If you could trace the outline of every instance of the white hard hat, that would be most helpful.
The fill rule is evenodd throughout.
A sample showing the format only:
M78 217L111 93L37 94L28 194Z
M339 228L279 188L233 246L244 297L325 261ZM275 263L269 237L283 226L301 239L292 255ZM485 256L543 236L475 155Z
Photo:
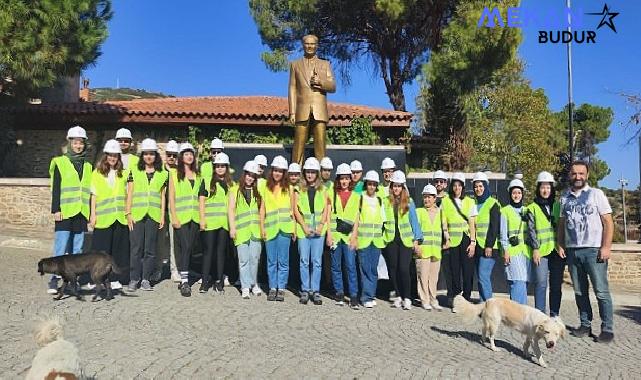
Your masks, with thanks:
M313 170L320 171L321 166L317 159L314 157L310 157L306 159L306 160L303 167L304 170Z
M440 170L438 170L433 173L433 180L441 179L447 181L447 177L444 171Z
M375 170L371 170L367 172L364 178L365 183L366 182L368 181L373 182L380 183L380 178L378 172L374 171Z
M174 140L169 140L166 145L165 150L167 152L171 152L178 153L179 151L179 147L178 143Z
M222 140L218 138L214 138L211 143L210 148L213 149L224 149L223 142Z
M345 163L340 163L342 164L338 165L336 172L336 176L345 175L351 175L351 170L349 165Z
M132 139L131 131L125 128L121 128L117 130L115 139Z
M324 169L329 169L329 170L333 169L333 165L332 160L328 157L323 157L320 162L320 167Z
M282 156L278 155L279 156L275 156L273 160L272 159L271 167L284 170L288 170L288 164L286 159Z
M292 163L289 165L288 172L289 173L296 173L300 174L301 172L301 168L300 164L296 163ZM273 167L273 164L272 165Z
M478 181L482 181L488 183L489 183L489 180L487 174L483 172L478 172L474 174L472 181L473 183Z
M381 166L381 170L391 169L395 169L396 167L396 165L394 161L390 158L389 157L385 157L382 162Z
M554 184L555 182L554 176L550 173L546 171L543 171L538 174L536 182L538 183L547 182Z
M456 172L452 174L452 178L451 179L452 181L456 180L461 182L464 186L465 182L465 176L463 173L459 172Z
M243 169L244 171L258 175L259 174L258 165L255 161L251 160L252 161L247 161L244 165Z
M225 153L222 152L217 154L214 160L214 164L222 164L229 165L230 163L229 156Z
M394 171L390 179L390 182L395 183L401 184L405 184L406 182L406 177L404 173L402 171L398 170L396 171Z
M521 190L525 190L523 182L519 179L514 179L510 181L508 188L508 192L511 191L512 188L520 188Z
M266 156L260 154L256 156L255 157L253 161L258 165L267 166L267 160Z
M185 142L187 143L184 143L180 144L180 153L190 150L190 151L195 152L195 150L192 144Z
M357 160L353 160L350 165L350 169L352 172L357 171L363 171L363 168L361 162Z
M155 140L150 138L147 138L142 141L141 146L141 151L152 151L157 152L158 150L157 144Z
M88 139L85 129L79 126L73 126L75 127L70 128L67 133L67 139L80 138L84 139Z
M422 193L424 195L437 195L437 191L435 187L432 185L428 184L423 188Z
M103 150L104 153L119 154L123 153L122 152L122 151L119 144L117 140L113 139L109 139L105 144Z

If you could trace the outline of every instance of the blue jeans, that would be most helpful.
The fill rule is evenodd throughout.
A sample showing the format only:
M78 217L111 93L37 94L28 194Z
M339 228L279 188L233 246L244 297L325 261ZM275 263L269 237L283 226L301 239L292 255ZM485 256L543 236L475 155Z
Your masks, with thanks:
M267 261L268 281L270 289L286 289L289 270L289 248L291 240L291 235L280 231L274 238L265 242L267 257Z
M84 239L84 232L59 231L55 231L54 238L54 251L53 253L54 257L64 255L68 253L71 254L77 254L81 252L83 247ZM60 276L53 275L51 279L58 278Z
M241 289L249 289L253 285L257 284L257 277L258 265L261 252L261 242L258 240L251 240L237 246L239 271L239 276L241 284Z
M492 274L493 268L495 264L495 256L496 250L493 250L493 254L492 257L485 257L483 248L477 246L476 250L476 254L478 258L478 288L481 300L486 301L493 297L492 284Z
M301 289L304 292L319 292L322 268L322 264L323 244L325 240L325 235L309 238L298 238L298 246L300 258L300 267ZM311 259L312 267L310 281L310 257Z
M358 287L356 267L356 252L349 247L349 245L343 242L339 242L336 246L336 249L331 252L331 263L333 286L337 294L345 294L343 283L343 271L342 264L344 263L347 274L348 286L348 290L350 298L355 298L358 293Z
M581 326L591 327L593 315L588 293L589 285L588 278L592 284L597 300L601 321L601 331L613 332L613 308L611 295L609 289L607 274L608 265L607 261L599 263L597 259L599 248L567 248L567 260L575 294L576 303L579 311L579 315Z
M510 288L510 299L518 303L523 305L527 305L527 282L523 281L508 281Z
M362 303L374 300L376 292L378 277L377 269L381 251L381 249L376 247L371 243L368 247L358 250L359 263L362 287L361 300Z
M539 265L532 263L533 276L535 289L534 287L535 308L539 310L544 313L546 312L546 302L548 282L548 256L544 256L546 257L541 257Z

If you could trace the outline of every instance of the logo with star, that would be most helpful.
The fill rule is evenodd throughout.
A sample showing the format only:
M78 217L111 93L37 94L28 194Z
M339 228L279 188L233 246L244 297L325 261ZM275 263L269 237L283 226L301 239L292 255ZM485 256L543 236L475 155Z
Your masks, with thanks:
M598 15L602 17L596 29L599 29L605 25L609 27L613 32L617 33L616 28L613 21L614 18L619 15L619 12L610 12L608 5L605 3L602 12L598 13L585 13L591 15Z

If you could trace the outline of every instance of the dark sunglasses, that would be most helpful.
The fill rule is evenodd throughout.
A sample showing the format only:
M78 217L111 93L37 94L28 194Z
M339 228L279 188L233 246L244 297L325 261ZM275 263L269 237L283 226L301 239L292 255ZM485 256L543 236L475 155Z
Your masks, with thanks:
M434 183L444 183L448 182L446 180L438 179L434 181L436 182Z
M166 157L171 158L176 158L177 156L177 154L170 153L166 153Z

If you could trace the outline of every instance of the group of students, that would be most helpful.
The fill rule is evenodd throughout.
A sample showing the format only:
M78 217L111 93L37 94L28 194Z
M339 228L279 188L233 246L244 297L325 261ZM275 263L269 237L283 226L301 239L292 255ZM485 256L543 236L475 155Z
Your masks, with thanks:
M479 171L472 179L474 197L466 196L464 174L455 172L449 180L443 171L434 172L433 183L422 189L422 205L415 205L406 186L406 177L389 157L381 163L382 181L377 170L364 173L360 161L339 164L332 179L333 164L329 158L308 158L302 167L276 155L270 165L262 154L245 163L237 183L233 181L229 158L220 139L213 139L210 160L199 167L195 148L190 143L167 142L164 163L155 140L147 138L140 143L140 156L133 155L131 131L123 128L104 144L103 153L95 169L87 159L87 133L78 125L67 132L67 153L52 160L50 168L55 235L54 255L81 252L88 225L93 231L91 249L110 253L119 267L129 268L128 275L112 278L112 288L117 289L127 282L127 290L151 290L157 268L156 249L160 231L170 222L170 236L180 244L171 258L172 274L182 296L190 296L189 267L198 240L203 247L201 292L224 292L225 262L234 243L242 298L263 294L257 280L262 248L265 247L269 301L283 301L289 278L290 244L298 244L300 275L300 303L322 304L320 293L323 252L328 248L331 261L331 277L337 305L375 307L380 261L386 265L396 308L411 309L413 281L423 308L442 310L435 296L442 260L449 304L460 292L469 301L476 270L481 300L492 298L492 270L501 249L512 300L527 303L527 282L535 281L535 306L545 312L549 273L551 315L558 315L564 261L553 254L559 207L554 195L554 178L547 172L539 173L534 203L523 206L524 184L517 178L508 187L510 202L503 208L490 193L488 176ZM56 293L58 280L54 275L49 284L49 293Z

